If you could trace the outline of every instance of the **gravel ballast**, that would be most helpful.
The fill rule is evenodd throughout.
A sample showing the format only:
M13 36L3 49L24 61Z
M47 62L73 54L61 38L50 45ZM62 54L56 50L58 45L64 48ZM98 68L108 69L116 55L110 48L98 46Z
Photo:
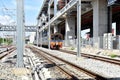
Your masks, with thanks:
M101 75L108 78L116 78L118 80L120 79L120 66L105 62L92 59L86 58L81 58L83 57L80 58L76 57L76 55L69 54L65 53L55 50L51 50L39 47L40 48L36 47L37 48L49 53L55 55L68 61L80 66L81 67L82 67L88 70L93 71L93 72Z

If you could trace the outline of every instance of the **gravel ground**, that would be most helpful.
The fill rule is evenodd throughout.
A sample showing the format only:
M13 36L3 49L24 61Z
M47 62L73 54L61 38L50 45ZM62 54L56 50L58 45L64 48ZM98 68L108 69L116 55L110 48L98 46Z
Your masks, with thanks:
M103 76L110 78L115 78L119 80L120 80L120 66L109 63L96 60L92 59L84 58L78 58L74 55L69 54L61 52L54 50L50 50L43 48L40 47L39 49L43 50L57 56L62 58L66 60L76 64L82 67L94 72Z
M84 53L95 55L104 57L111 58L115 59L120 60L120 53L119 55L120 51L120 50L108 50L100 49L89 47L84 47L86 48L81 47L81 52ZM64 47L61 49L66 50L74 52L77 52L77 48L74 48L74 50L71 50L71 47ZM111 57L111 55L116 55L116 57Z
M70 73L70 74L75 76L76 77L80 80L95 80L93 78L86 74L78 70L71 66L70 66L63 62L57 59L50 56L48 57L52 58L53 62L54 60L59 66L60 64L60 68L61 67L66 71Z
M46 60L41 56L37 54L36 55L34 51L34 54L30 49L26 49L27 53L25 54L29 54L29 58L30 56L32 60L33 61L35 70L40 73L39 74L39 75L42 80L48 80L46 79L50 80L48 79L53 80L67 80L67 77L63 74L65 73L63 73L59 70L58 69L58 68L48 61Z
M13 51L13 52L5 57L1 60L0 61L0 80L31 80L30 78L28 79L28 76L31 76L29 74L25 75L21 75L23 76L17 74L19 73L18 72L22 70L20 70L16 72L13 71L17 70L16 65L16 51ZM23 72L25 72L24 70Z
M12 66L6 63L1 63L0 61L0 80L4 80L2 79L9 80L16 80L17 77L12 73L12 71L13 69L10 67Z
M15 67L16 60L14 61L15 60L11 57L14 56L15 52L16 51L12 52L12 54L7 55L7 56L0 60L0 80L4 79L7 80L16 80L17 78L18 77L14 75L16 74L13 74L12 70L13 72L13 67ZM15 63L14 64L14 62L15 62Z

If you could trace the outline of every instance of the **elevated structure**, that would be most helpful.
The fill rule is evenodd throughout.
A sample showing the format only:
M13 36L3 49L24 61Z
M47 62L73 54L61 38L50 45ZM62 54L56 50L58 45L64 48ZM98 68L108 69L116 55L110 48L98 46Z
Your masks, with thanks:
M100 38L106 33L112 33L112 23L114 22L116 23L116 27L117 29L116 34L120 34L120 27L119 29L120 21L119 22L120 14L120 1L118 0L45 0L37 18L39 20L40 24L39 32L40 36L40 39L44 38L43 34L42 36L41 34L45 33L43 32L49 29L50 26L50 32L52 33L59 32L63 34L64 38L65 46L75 46L79 44L79 43L74 42L71 40L78 39L79 36L76 35L81 34L76 31L78 30L79 31L78 27L77 27L79 22L81 25L81 30L88 29L90 29L90 37L94 38L93 39L93 46L97 48L103 48L103 44L102 40L104 39ZM78 15L78 5L81 6L81 10ZM81 22L77 21L79 18L79 14L81 18ZM81 5L78 4L79 1L81 1ZM50 8L50 12L49 10ZM49 19L50 17L50 21ZM41 41L43 40L39 40ZM39 42L41 43L43 42Z
M0 31L16 31L16 27L18 26L12 25L14 26L6 25L0 25ZM25 31L28 32L36 32L37 30L36 26L25 26Z

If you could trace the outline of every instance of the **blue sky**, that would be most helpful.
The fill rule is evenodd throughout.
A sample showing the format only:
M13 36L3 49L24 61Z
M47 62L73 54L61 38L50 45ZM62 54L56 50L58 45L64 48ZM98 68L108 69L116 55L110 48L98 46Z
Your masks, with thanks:
M17 21L16 20L16 9L15 11L16 7L16 0L0 0L0 23L7 24L9 21L9 23ZM24 0L25 7L24 5L25 11L25 24L28 25L35 25L37 21L36 20L37 17L40 10L41 6L43 2L43 0Z

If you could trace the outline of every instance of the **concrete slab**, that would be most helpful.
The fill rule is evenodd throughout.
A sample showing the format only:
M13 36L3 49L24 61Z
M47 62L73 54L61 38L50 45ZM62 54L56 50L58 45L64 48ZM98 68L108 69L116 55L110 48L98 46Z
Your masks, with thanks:
M12 72L17 76L21 76L26 75L31 73L31 71L25 68L14 68Z

